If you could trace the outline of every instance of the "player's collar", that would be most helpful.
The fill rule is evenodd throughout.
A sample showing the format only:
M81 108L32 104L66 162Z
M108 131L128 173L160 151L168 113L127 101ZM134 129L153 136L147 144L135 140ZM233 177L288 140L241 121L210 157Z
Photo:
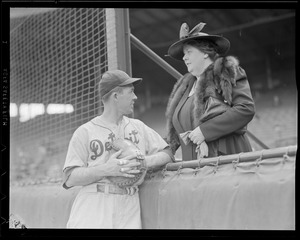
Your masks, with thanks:
M97 116L90 121L94 123L95 124L102 125L106 122L105 121L101 119L101 115ZM123 118L121 122L119 123L122 124L127 124L129 122L129 118L125 116L123 116Z

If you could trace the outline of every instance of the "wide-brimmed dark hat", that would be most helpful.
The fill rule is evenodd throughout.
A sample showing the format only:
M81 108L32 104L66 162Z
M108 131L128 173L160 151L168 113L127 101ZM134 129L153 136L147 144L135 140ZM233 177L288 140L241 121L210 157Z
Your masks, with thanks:
M216 45L215 49L218 54L221 55L225 55L228 51L230 48L230 44L229 40L221 36L217 35L212 35L205 33L201 32L202 28L207 24L202 22L197 25L190 31L189 32L189 27L186 22L182 24L180 30L180 40L171 45L168 50L168 55L178 60L183 60L183 44L191 40L207 40L211 41Z

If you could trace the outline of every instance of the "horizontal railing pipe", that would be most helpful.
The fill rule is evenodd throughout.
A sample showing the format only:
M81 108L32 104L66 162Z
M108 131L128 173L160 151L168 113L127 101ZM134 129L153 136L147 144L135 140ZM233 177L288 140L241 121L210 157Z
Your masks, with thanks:
M231 163L238 162L247 162L257 160L262 160L267 158L271 158L282 157L285 155L290 156L295 156L297 151L297 146L289 146L287 147L283 147L279 148L262 150L258 151L241 153L210 158L203 158L198 160L184 161L169 163L166 165L165 170L174 171L183 168L197 168L210 165L218 165Z

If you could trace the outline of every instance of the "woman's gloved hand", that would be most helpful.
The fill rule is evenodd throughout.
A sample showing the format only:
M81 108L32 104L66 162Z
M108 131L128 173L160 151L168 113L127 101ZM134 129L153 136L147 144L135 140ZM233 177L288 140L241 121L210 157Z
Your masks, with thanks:
M200 127L196 127L189 135L189 137L194 144L199 145L205 140L204 136L203 135L201 129L200 131Z
M208 147L205 141L203 141L199 146L198 144L196 149L197 155L197 159L205 157L209 156L208 155Z

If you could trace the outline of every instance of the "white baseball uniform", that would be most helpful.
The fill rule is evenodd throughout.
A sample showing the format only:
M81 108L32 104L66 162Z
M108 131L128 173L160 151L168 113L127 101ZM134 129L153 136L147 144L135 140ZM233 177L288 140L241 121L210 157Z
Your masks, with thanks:
M138 146L141 152L145 155L150 155L163 150L168 146L159 134L139 120L130 118L124 116L120 124L116 127L107 123L102 121L99 115L88 122L80 126L74 133L70 141L65 163L63 168L63 172L65 181L63 186L66 188L65 182L69 175L71 169L78 166L83 167L92 166L105 163L109 157L109 143L117 138L129 139ZM141 228L140 205L138 192L132 195L113 194L101 192L97 192L96 188L97 182L82 187L75 199L72 207L69 219L67 224L67 228ZM104 177L98 183L109 183L108 179Z

